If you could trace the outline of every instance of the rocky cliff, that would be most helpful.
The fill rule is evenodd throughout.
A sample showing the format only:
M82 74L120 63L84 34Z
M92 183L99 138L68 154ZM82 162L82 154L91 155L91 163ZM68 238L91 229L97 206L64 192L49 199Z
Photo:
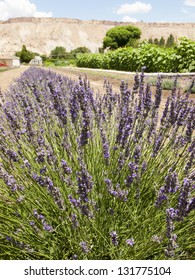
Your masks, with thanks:
M29 50L43 54L49 54L51 50L58 46L64 46L67 51L83 46L88 47L93 52L97 52L98 48L102 46L102 42L106 32L111 28L118 25L123 25L127 23L107 21L96 21L98 20L85 21L77 19L57 18L13 18L6 21L0 21L0 55L11 55L20 49L24 43ZM185 36L195 40L195 23L149 23L140 22L136 23L128 23L139 27L142 31L142 39L159 38L162 36L166 39L171 33L177 38Z

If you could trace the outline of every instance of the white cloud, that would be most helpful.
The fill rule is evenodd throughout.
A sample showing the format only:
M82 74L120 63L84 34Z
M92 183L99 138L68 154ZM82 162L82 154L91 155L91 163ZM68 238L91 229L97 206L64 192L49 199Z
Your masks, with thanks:
M124 22L138 22L138 20L134 18L132 18L128 16L124 16L121 21Z
M46 12L38 11L36 5L29 0L2 0L4 1L0 1L0 20L7 20L8 18L19 17L52 17L52 12Z
M136 3L128 4L130 3L122 4L116 12L118 14L135 14L140 13L145 14L143 13L148 13L152 8L151 4L147 4L142 2L134 2Z
M195 0L185 0L184 4L185 2L185 5L190 6L194 6L195 8Z

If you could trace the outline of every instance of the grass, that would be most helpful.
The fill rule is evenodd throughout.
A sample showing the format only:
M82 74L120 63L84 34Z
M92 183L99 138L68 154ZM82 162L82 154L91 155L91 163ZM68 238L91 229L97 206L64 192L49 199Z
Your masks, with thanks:
M11 68L5 67L0 67L0 72L3 72L9 70Z

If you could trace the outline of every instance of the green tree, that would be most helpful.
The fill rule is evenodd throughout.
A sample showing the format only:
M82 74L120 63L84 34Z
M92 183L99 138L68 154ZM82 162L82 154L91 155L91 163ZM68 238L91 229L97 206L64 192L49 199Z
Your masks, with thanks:
M158 45L159 45L159 41L158 38L155 38L153 42L153 44Z
M67 57L66 56L66 50L65 48L61 46L56 46L58 47L54 47L56 48L52 50L50 54L50 57L59 59Z
M31 59L33 59L35 56L37 54L30 51L29 52L24 44L22 47L22 50L15 53L15 55L19 57L21 62L24 63L22 62L26 63L29 63Z
M165 41L164 37L161 37L159 41L159 46L164 47L165 45Z
M79 47L75 49L70 52L71 55L73 55L71 56L75 58L77 55L77 54L82 53L91 53L91 51L86 47Z
M39 56L41 57L43 62L47 61L48 59L47 55L45 54Z
M107 31L106 35L103 40L103 47L104 49L108 48L112 50L116 49L120 47L124 47L130 45L132 46L135 42L136 40L140 39L141 34L141 30L138 28L134 26L128 25L130 26L118 26L113 28L108 31Z
M151 38L149 38L148 42L149 44L153 44L153 39Z
M175 43L174 37L171 33L167 39L166 43L166 47L172 47L176 44Z

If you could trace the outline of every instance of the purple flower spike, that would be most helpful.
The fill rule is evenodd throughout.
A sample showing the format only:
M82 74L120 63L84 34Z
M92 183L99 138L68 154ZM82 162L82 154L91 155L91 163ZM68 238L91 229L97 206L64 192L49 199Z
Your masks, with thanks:
M128 239L127 238L126 242L129 246L133 247L135 243L134 239L132 238Z
M43 226L43 228L45 231L52 232L53 230L52 226L45 223Z
M86 242L83 241L79 243L80 246L83 252L84 253L88 253L89 252L89 248Z
M188 202L187 209L186 208L187 211L186 210L187 213L187 214L191 212L193 210L195 210L195 197L191 199L190 198L189 204Z
M116 231L113 231L110 233L112 244L116 246L117 244L118 246L118 237Z
M68 175L72 173L72 169L69 167L68 166L67 162L63 159L62 158L61 164L63 169L66 175L67 174Z
M178 207L179 211L179 218L182 219L187 215L188 205L188 200L190 192L191 183L189 179L188 178L184 178L184 180L181 191L179 197Z

